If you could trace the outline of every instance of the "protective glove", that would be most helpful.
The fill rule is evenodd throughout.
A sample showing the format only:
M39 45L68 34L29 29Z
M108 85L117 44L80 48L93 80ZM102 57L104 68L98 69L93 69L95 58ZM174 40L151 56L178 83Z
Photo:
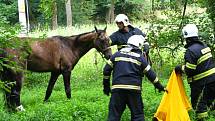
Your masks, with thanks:
M182 68L182 66L181 65L177 65L175 68L175 73L178 74L182 74L183 73Z
M162 91L166 91L167 93L169 92L165 89L167 88L165 88L161 85L159 81L155 83L154 86L157 90L158 88L159 93Z
M111 92L110 85L110 80L104 79L103 80L103 93L108 96L109 96L110 92Z
M104 87L103 92L105 95L109 96L110 92L110 87Z

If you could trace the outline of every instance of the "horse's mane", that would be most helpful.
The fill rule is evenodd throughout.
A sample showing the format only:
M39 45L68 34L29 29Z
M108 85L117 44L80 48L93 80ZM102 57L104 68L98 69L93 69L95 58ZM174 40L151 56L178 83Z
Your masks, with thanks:
M78 42L80 37L88 34L96 32L95 31L94 29L93 31L82 33L77 35L67 36L52 36L55 37L60 38L60 40L67 43L69 39L70 40L74 41L74 43ZM98 33L102 32L104 30L98 30Z
M79 40L80 37L84 35L89 34L95 32L95 29L94 31L88 32L83 33L78 35L73 35L69 37L75 37L75 41Z

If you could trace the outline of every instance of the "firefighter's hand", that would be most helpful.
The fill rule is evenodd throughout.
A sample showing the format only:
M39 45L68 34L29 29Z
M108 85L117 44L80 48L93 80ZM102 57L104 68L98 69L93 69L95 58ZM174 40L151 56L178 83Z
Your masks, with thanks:
M110 80L108 79L103 79L103 93L108 96L109 96L110 90L111 92L110 87Z
M181 65L177 65L175 68L175 73L178 74L182 74L183 73L182 68L182 66Z
M165 89L167 88L164 88L164 86L160 84L159 80L158 82L155 83L154 86L157 90L158 89L159 92L164 91L169 92Z
M104 94L108 96L109 96L110 92L110 86L104 86L103 91Z

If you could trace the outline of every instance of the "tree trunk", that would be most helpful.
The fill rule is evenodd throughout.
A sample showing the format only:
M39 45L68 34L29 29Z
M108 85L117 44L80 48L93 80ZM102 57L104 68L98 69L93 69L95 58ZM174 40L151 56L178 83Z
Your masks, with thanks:
M111 11L110 7L109 7L106 14L106 18L105 19L108 24L110 24L110 15Z
M54 30L58 28L57 17L57 5L56 1L53 1L53 5L52 9L53 7L52 12L53 13L52 16L53 14L52 19L52 30Z
M115 0L111 0L111 9L110 20L112 24L114 20L114 16L115 4Z
M73 0L66 0L65 3L66 10L67 22L67 27L73 26L72 25L72 15L71 2Z
M161 10L165 9L165 4L164 6L165 0L160 0L161 4Z
M155 8L154 6L155 2L154 0L153 0L151 2L151 6L152 10L151 8L152 12L150 12L154 14Z
M26 15L25 0L18 0L18 5L19 17L19 21L21 25L21 33L18 35L22 37L27 36L27 26Z
M176 9L182 10L181 9L182 5L182 0L177 0L176 3Z
M171 8L176 10L180 10L180 9L182 6L182 0L170 0L171 6Z
M114 19L114 8L115 10L114 6L115 0L111 0L111 4L109 8L108 9L107 13L106 14L106 22L109 23L113 23Z

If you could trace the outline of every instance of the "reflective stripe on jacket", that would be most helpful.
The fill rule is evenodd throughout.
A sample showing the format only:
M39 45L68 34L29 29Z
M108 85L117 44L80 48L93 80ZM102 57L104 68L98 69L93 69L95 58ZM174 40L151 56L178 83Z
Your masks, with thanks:
M187 74L188 78L188 83L194 84L198 84L197 83L201 85L215 81L215 67L211 52L211 49L202 43L194 43L190 45L186 51L185 56L185 73Z
M119 51L114 54L107 63L104 68L103 72L104 76L103 78L108 80L109 82L110 80L110 76L112 73L112 90L119 89L128 89L141 91L142 83L142 78L144 75L145 74L149 80L153 83L154 83L158 82L158 78L157 78L155 73L151 68L151 67L147 62L143 56L141 50L137 49L133 49L133 50L129 52Z

